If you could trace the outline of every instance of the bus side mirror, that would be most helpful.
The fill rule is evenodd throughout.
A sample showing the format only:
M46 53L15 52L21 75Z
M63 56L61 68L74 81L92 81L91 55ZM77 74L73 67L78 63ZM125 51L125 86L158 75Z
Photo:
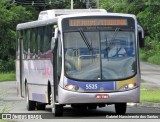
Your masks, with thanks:
M138 26L138 37L139 43L139 47L142 48L145 46L144 36L144 32L143 28L139 25Z
M56 43L58 39L58 28L55 28L54 37L52 37L51 43L51 47L52 53L56 45Z
M144 48L145 47L144 34L143 36L142 32L138 32L139 42L139 44L140 48Z

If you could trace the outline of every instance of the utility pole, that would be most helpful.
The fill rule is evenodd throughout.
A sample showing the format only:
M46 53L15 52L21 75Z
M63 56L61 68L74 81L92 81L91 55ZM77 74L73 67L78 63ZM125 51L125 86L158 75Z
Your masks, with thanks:
M99 0L97 0L97 9L99 9Z
M84 1L82 2L86 3L86 8L88 9L93 7L93 8L97 7L95 8L99 8L99 0L82 0ZM73 1L74 0L71 0L71 9L74 9L73 4L74 4ZM94 4L95 2L96 6L92 6L92 4ZM81 1L83 1L81 0L79 0Z
M73 0L71 0L71 9L73 9Z
M86 7L87 9L92 8L99 8L99 0L85 0L86 4Z
M90 8L90 0L86 0L86 7L87 9Z

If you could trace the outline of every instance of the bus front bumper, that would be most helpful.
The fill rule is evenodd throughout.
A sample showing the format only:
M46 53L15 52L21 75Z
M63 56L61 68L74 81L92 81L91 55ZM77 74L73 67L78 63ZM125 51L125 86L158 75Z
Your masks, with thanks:
M59 89L59 93L58 100L59 104L66 104L83 103L113 103L130 102L137 103L139 102L140 94L140 88L138 87L134 89L128 91L118 92L102 93L86 93L74 92L63 89L60 86ZM103 98L99 99L95 97L98 95L106 95L109 97L105 98Z

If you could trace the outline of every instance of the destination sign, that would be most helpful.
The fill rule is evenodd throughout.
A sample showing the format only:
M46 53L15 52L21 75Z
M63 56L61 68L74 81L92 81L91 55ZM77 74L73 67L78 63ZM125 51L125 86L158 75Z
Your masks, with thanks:
M116 28L120 28L122 30L134 30L135 28L135 20L131 17L114 16L86 16L82 17L76 17L64 18L62 21L62 25L63 31L78 31L79 29L83 29L83 31L100 30L115 30Z
M127 19L111 19L105 18L107 19L102 18L104 19L69 19L69 25L70 27L85 26L127 26L128 24Z

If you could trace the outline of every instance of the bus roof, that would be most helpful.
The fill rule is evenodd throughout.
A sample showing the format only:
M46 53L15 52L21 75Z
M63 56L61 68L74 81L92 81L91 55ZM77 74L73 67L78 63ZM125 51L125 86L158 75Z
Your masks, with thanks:
M106 12L104 13L108 12L104 9L51 9L53 10L49 10L41 11L39 15L38 20L44 20L54 18L61 15L75 14L80 13L87 13L102 12Z
M43 11L39 14L42 15L42 13L48 12L50 11L49 18L41 19L36 20L34 21L18 24L16 29L19 30L25 29L29 28L38 27L51 24L53 23L57 23L58 21L58 17L60 20L60 21L64 18L74 17L78 17L93 16L116 16L131 17L135 19L136 18L135 15L130 14L116 13L109 13L103 9L86 9L86 10L91 12L84 12L85 10L83 9L76 9L76 12L72 12L74 11L72 10L65 10L67 9L63 10L67 12L66 13L68 12L68 14L65 14L58 16L54 17L50 15L52 15L51 13L54 11L50 10L49 10ZM63 11L60 9L58 9L57 12L59 12L59 13ZM79 10L79 14L74 14L77 13L78 13ZM100 10L99 11L99 12L96 11ZM44 15L46 16L45 13ZM83 11L84 13L82 13Z
M132 14L120 13L115 13L101 12L102 13L96 12L92 12L94 13L83 13L75 14L61 15L60 19L61 17L63 19L64 18L75 17L79 17L92 16L98 16L96 17L101 16L113 16L126 17L131 17L135 19L136 17L136 16Z
M38 20L24 23L21 23L17 25L16 29L19 30L31 28L43 26L53 24L51 23L56 23L57 22L58 18L54 18L54 19L45 20L39 21Z
M18 30L30 28L35 27L41 26L48 25L52 23L57 22L58 18L56 17L63 15L71 15L71 14L75 16L76 15L78 14L76 13L82 13L82 15L85 15L86 13L90 14L93 13L91 14L96 13L105 13L106 15L107 11L104 9L51 9L53 10L49 10L41 11L39 14L38 20L33 21L24 23L18 24L16 29Z

